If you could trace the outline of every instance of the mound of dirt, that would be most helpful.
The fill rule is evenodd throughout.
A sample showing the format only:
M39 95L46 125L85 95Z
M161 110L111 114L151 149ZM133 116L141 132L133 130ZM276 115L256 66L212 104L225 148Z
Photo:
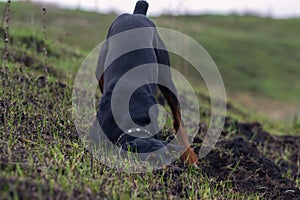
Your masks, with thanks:
M288 136L279 137L270 134L264 131L262 126L258 123L240 123L227 117L224 130L219 141L215 147L201 162L200 168L208 177L217 178L217 180L231 183L236 191L248 193L258 193L268 199L300 199L300 191L296 182L300 177L300 137ZM199 151L201 145L202 139L205 135L206 131L206 127L203 123L199 130L199 135L194 139L195 151Z

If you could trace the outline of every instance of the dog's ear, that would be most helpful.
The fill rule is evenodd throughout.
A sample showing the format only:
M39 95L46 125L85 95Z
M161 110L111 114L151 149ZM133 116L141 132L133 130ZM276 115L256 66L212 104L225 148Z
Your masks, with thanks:
M142 0L141 0L137 2L135 8L134 12L132 13L135 14L141 14L146 15L147 13L147 12L149 5L146 1Z

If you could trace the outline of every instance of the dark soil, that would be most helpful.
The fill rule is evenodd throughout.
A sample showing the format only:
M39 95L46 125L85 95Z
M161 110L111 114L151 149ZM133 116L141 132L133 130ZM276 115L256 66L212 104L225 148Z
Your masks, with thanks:
M209 153L201 162L201 168L207 176L217 178L217 180L230 182L237 191L248 193L258 193L268 199L300 199L300 190L296 186L296 180L300 178L300 167L299 163L300 157L300 137L290 136L286 136L280 137L272 135L264 131L262 126L258 123L240 123L230 118L227 118L221 138L212 152ZM194 143L196 151L200 149L197 144L201 143L201 138L205 135L206 129L206 125L202 124Z

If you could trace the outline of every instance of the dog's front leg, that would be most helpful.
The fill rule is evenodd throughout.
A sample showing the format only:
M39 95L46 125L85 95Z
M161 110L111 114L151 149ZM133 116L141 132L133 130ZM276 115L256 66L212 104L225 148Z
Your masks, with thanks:
M174 129L178 132L177 137L178 140L180 145L187 147L187 148L183 154L181 155L181 159L189 164L199 163L198 162L198 158L196 154L193 150L190 143L189 142L187 134L185 130L182 125L181 120L180 108L179 103L176 96L167 88L163 86L159 85L159 87L164 96L167 101L167 102L171 109L173 116L173 121Z

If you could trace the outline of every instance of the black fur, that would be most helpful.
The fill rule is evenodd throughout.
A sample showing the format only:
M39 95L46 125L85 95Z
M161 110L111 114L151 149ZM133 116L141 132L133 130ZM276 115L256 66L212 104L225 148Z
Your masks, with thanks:
M170 66L169 56L166 50L151 48L135 50L119 57L104 70L105 61L110 53L114 51L115 46L105 43L101 50L99 57L96 73L97 80L99 80L103 71L104 83L103 94L97 115L98 121L106 136L111 142L116 143L123 132L116 123L112 114L111 101L112 93L119 79L128 71L136 67L144 64L155 63ZM136 128L127 123L129 117L140 126L145 126L149 124L151 120L149 113L150 107L156 104L155 95L157 88L157 84L148 84L140 87L131 97L130 102L129 116L124 113L117 113L123 117L122 127L127 129ZM125 14L121 15L112 23L107 36L108 39L117 34L132 29L146 27L156 27L150 19L145 16L148 8L148 3L144 1L137 2L134 14ZM128 145L137 151L145 153L154 151L162 148L167 144L160 140L154 135L150 138L136 138L126 135L119 142L123 149L127 150ZM153 67L152 71L147 76L142 78L151 80L155 79L162 79L176 90L172 81L170 71L166 74L160 74L157 67ZM160 47L164 45L156 31L155 34L145 34L143 39L151 44L160 43ZM149 131L156 134L158 128L157 119L158 111L154 111L152 118L157 120L156 121ZM183 148L174 145L174 149L181 150ZM127 80L129 84L135 80ZM121 98L119 102L123 102ZM139 135L143 133L135 133Z
M147 2L145 1L138 1L136 4L134 11L133 15L134 14L139 14L146 15L147 13L147 11L149 6Z

